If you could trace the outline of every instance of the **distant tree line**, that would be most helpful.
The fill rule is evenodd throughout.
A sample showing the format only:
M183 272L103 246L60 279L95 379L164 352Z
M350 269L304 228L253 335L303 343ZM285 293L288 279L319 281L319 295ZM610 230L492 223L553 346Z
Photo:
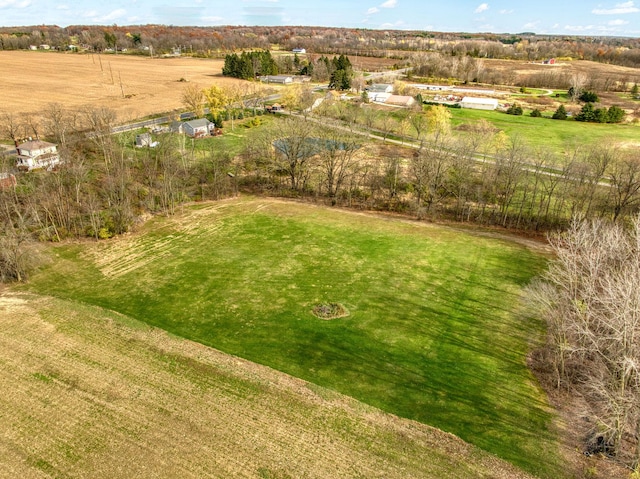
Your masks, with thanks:
M99 52L112 45L129 48L148 46L159 52L168 52L177 47L186 53L201 56L218 56L230 52L245 50L269 49L274 43L288 50L299 47L318 54L339 54L407 59L413 52L432 52L448 57L478 59L488 58L539 61L551 58L570 58L622 65L637 68L640 64L640 39L631 37L558 36L527 33L517 34L432 32L399 30L367 30L324 27L284 26L250 26L188 27L161 25L109 26L77 25L65 27L36 25L0 28L0 50L25 49L32 45L46 43L56 48L64 49L71 44L85 45ZM547 71L544 75L555 74Z

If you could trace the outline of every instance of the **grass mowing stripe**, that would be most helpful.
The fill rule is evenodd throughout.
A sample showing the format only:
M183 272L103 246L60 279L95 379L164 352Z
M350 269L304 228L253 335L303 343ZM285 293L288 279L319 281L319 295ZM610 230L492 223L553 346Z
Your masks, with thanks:
M556 478L560 468L553 435L549 432L550 412L524 363L529 336L540 336L542 326L520 323L514 314L520 289L544 264L544 260L514 244L439 228L302 205L265 200L241 199L214 210L199 211L198 228L189 223L190 234L181 234L184 217L153 219L139 235L125 241L166 241L166 231L172 234L171 254L142 264L116 277L103 276L86 249L126 251L118 241L91 246L56 246L58 260L35 276L28 287L48 294L68 297L109 308L186 337L344 393L395 414L435 425L539 475ZM348 317L327 322L310 314L315 303L340 302L351 312Z

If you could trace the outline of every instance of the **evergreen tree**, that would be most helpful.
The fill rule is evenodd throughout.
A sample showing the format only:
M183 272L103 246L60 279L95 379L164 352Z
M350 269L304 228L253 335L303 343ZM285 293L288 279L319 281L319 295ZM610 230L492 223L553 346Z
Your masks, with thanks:
M552 119L561 120L566 120L567 118L567 113L565 108L564 105L560 105L557 110L556 110L552 116Z
M582 108L580 112L576 115L575 120L585 122L593 122L597 121L596 112L594 107L592 103L586 103Z
M599 99L598 95L594 92L589 91L585 91L580 94L579 99L580 100L584 102L591 103L595 103L599 101Z
M514 103L514 104L509 107L506 112L507 114L516 115L523 115L523 108L518 105Z
M615 105L614 105L609 108L607 122L610 123L619 123L623 121L626 115L625 111L621 108Z

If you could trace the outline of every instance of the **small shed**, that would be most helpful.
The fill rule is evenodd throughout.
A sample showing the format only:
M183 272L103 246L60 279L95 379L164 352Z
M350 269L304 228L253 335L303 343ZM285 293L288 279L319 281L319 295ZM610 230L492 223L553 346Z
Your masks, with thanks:
M139 148L145 147L149 147L150 146L152 142L152 138L150 134L151 133L144 133L136 135L135 142L135 146Z
M472 97L463 97L459 105L463 108L485 110L495 110L499 104L497 99L488 98Z

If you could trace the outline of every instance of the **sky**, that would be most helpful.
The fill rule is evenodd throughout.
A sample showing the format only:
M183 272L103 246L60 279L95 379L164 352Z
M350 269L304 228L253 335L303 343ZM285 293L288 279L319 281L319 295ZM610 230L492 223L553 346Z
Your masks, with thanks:
M484 32L507 33L534 32L538 34L601 35L635 37L640 35L640 1L541 0L521 2L501 0L434 0L274 0L192 0L188 2L171 2L152 0L0 0L0 26L45 25L122 25L159 24L186 26L247 25L298 25L379 29L423 30L442 32Z

